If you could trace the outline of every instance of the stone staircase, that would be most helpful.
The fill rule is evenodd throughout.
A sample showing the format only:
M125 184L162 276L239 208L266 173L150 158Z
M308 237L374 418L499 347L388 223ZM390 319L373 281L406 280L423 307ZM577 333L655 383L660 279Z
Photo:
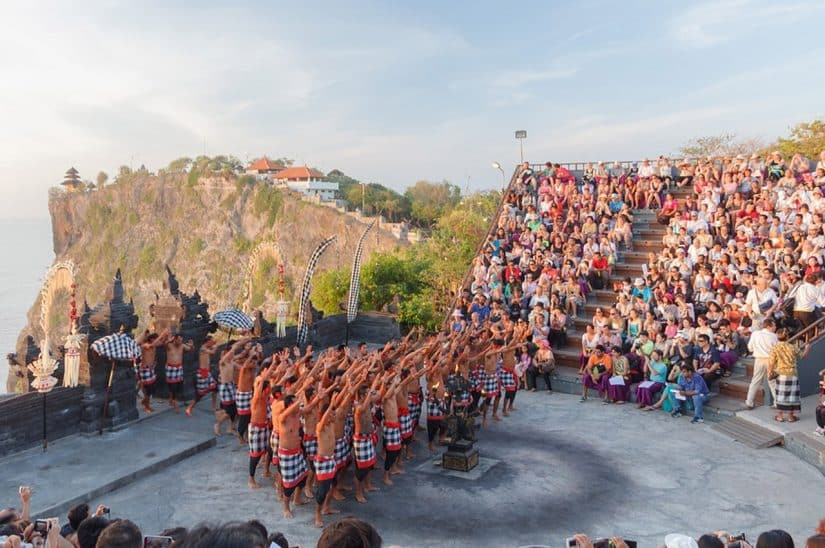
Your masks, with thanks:
M616 298L613 289L604 289L591 292L584 307L568 329L568 341L566 346L554 349L557 366L552 388L561 392L577 394L581 392L581 382L578 374L582 335L586 325L590 324L596 309L600 307L604 310L615 304ZM623 250L619 252L610 283L606 285L612 288L612 282L618 282L627 277L634 279L643 275L642 265L646 263L649 253L659 254L662 249L662 239L668 228L656 222L656 212L647 210L634 210L633 235L633 251ZM743 358L737 363L731 376L719 380L711 387L712 397L706 408L706 416L720 415L730 417L738 411L745 409L744 402L752 373L753 359ZM683 200L691 191L679 189L672 192L677 199ZM764 395L761 387L756 398L757 403L762 404ZM631 400L635 396L631 389Z

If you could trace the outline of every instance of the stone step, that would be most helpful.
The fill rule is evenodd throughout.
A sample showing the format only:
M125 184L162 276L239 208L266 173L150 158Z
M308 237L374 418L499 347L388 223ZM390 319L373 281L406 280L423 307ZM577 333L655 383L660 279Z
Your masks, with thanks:
M620 264L614 265L612 273L613 278L617 277L617 275L620 279L628 276L634 278L638 276L642 276L643 270L641 264Z
M781 434L762 427L738 417L733 417L713 425L713 429L725 434L749 447L757 449L770 447L774 445L782 444L785 437Z
M825 437L819 436L812 433L799 431L786 434L784 440L784 447L794 455L818 469L821 473L825 474Z
M737 398L743 402L746 400L748 389L750 382L750 378L740 377L728 377L720 379L717 383L719 388L719 393L729 396L733 398ZM755 402L759 406L764 403L764 389L761 387L756 391Z
M656 240L657 244L661 247L661 240L667 231L666 227L655 228L653 227L646 228L634 229L633 232L634 243L639 240Z

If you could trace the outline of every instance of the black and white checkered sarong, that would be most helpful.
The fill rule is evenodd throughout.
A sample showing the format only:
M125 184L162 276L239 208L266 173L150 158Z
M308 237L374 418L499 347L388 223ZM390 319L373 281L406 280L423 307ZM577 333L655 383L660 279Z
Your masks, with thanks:
M306 478L308 471L307 463L301 448L297 448L292 450L287 450L283 448L278 449L279 466L283 487L286 488L294 487Z
M218 386L218 390L219 398L222 403L226 405L234 403L235 399L235 383L220 383Z
M383 436L385 449L390 450L401 450L401 441L400 422L391 423L385 421L383 425Z
M235 398L236 404L236 408L239 415L251 414L251 403L253 395L252 391L248 392L236 391Z
M174 384L175 383L183 383L183 368L182 364L171 364L167 363L165 367L166 382Z
M263 423L250 423L247 429L248 437L249 457L258 457L263 455L267 450L269 440L270 430L267 424Z
M336 468L337 470L344 468L349 464L351 457L351 448L346 437L336 438L335 450Z
M316 479L320 481L328 480L334 478L337 471L336 460L334 456L326 456L316 455L315 460L315 467Z
M776 405L779 410L790 411L796 411L801 410L801 397L799 381L798 377L780 375L776 380Z
M217 383L209 371L202 372L199 368L196 372L196 392L198 396L202 396L216 389Z
M376 460L376 453L372 435L363 436L356 433L353 444L356 464L359 469L369 468L375 464Z
M310 463L314 463L314 458L317 453L318 445L318 441L317 436L313 435L309 435L305 434L302 440L302 444L305 456Z

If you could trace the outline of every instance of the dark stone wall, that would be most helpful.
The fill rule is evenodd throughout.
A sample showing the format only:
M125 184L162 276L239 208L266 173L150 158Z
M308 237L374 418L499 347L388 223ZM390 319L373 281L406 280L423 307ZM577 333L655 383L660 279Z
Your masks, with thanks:
M43 428L43 394L34 392L6 398L0 400L0 457L32 447L42 444ZM80 420L84 387L68 388L58 387L46 396L47 436L50 441L76 433Z

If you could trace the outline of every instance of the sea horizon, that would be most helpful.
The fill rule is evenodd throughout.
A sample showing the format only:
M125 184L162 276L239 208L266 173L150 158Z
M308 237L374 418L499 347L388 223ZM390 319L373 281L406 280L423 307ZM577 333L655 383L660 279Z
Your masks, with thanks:
M31 218L7 219L0 220L0 249L4 249L6 260L0 263L0 350L3 354L0 364L0 393L5 393L8 368L7 354L14 352L18 335L27 323L27 313L37 297L44 276L54 259L51 225L49 217L33 217Z

